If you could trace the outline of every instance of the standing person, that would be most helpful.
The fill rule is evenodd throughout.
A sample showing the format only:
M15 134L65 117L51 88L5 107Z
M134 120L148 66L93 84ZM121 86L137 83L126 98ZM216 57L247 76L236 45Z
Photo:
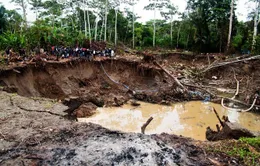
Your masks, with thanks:
M5 52L7 57L8 59L10 55L10 47L8 47Z
M52 46L51 49L51 55L53 56L55 53L55 46Z
M86 48L82 48L82 57L86 58L84 57L86 57L86 53L87 49Z
M61 53L61 48L60 47L56 47L55 51L56 55L56 60L59 61L59 57Z
M114 50L111 50L111 56L112 58L116 55L115 54Z
M107 51L108 56L111 58L111 53L112 51L110 47Z

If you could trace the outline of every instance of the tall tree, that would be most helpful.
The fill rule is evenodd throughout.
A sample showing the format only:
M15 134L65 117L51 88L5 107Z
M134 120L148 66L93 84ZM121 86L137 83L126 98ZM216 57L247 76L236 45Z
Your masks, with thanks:
M253 33L252 48L252 52L255 48L256 43L256 39L258 32L258 28L257 28L260 21L259 16L260 4L260 0L254 0L255 2L255 6L254 21L254 28Z
M5 8L6 7L0 6L0 34L2 34L7 26L6 10Z
M42 1L40 0L30 0L29 3L32 7L30 8L35 11L36 17L36 21L38 19L39 15L39 11L42 7Z
M108 8L108 0L106 0L105 3L105 14L104 27L104 40L106 43L107 39L107 22Z
M115 14L115 18L114 33L114 44L117 45L117 37L118 39L117 34L117 28L118 16L119 8L121 4L121 0L114 0L112 3L112 7L114 8Z
M86 13L86 0L83 0L83 4L84 6L83 10L84 14L83 12L84 16L84 29L86 39L87 37L87 26Z
M173 37L173 18L176 14L178 9L177 8L173 3L169 2L166 6L164 10L161 13L161 14L166 20L170 20L170 33L171 41L171 45L172 47Z
M155 47L155 43L156 29L156 12L157 10L161 10L165 5L166 7L168 3L169 5L169 0L160 0L162 1L154 0L148 0L151 2L148 5L143 8L146 10L153 10L154 14L153 23L153 47Z
M227 18L231 17L230 16L230 0L217 0L219 1L211 0L189 0L188 3L188 9L190 10L190 14L189 14L191 21L195 27L196 29L194 48L195 49L200 52L207 52L211 50L217 51L217 43L219 46L219 48L221 48L223 44L227 42L228 36L228 25L229 20ZM235 18L234 15L233 18Z
M55 20L59 18L62 14L62 11L64 7L62 3L58 3L58 1L56 0L48 0L43 3L43 8L46 10L39 15L41 17L50 18L53 29L55 26Z
M132 7L132 14L131 12L132 18L132 47L135 48L135 22L136 18L135 11L135 6L139 0L127 0L126 3ZM127 10L129 9L126 10L128 14L131 13Z
M24 27L26 30L27 26L27 15L26 11L27 5L27 1L25 0L11 0L11 2L13 2L20 6L22 8L23 14Z
M231 0L230 9L231 7L230 11L230 15L229 30L228 38L227 47L227 51L230 47L231 40L232 30L233 19L234 5L234 0Z

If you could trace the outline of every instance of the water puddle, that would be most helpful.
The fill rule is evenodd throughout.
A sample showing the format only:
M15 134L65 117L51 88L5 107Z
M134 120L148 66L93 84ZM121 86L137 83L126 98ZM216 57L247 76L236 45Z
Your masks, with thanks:
M79 118L78 121L81 122L90 122L102 125L104 127L114 130L118 130L126 132L141 132L141 126L146 122L148 118L152 116L154 118L153 120L146 129L146 134L165 133L181 135L199 140L205 140L205 135L206 127L209 126L213 129L216 129L216 125L218 121L215 115L208 107L214 107L222 118L223 114L224 115L228 116L231 122L237 122L243 126L251 130L256 131L260 131L260 115L255 114L251 113L240 113L233 111L228 111L221 107L222 106L217 104L211 103L205 103L198 101L194 102L180 103L169 106L165 106L141 102L141 106L137 107L132 106L129 104L124 105L123 107L117 108L98 108L98 113L93 116L89 118Z

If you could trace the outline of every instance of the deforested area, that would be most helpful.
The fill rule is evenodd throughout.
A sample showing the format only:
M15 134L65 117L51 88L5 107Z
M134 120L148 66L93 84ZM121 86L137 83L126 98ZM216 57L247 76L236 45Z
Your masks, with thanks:
M0 165L12 165L25 166L38 165L42 166L49 165L158 165L221 166L260 165L260 86L260 60L258 28L260 1L226 0L211 1L201 0L175 1L169 0L153 1L90 0L13 0L9 2L0 0Z

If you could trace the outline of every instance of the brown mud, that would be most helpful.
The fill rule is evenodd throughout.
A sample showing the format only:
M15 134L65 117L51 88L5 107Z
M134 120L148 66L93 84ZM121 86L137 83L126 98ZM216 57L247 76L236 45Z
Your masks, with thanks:
M106 106L120 106L132 98L153 103L165 104L188 100L204 100L208 90L217 94L220 87L234 92L236 88L236 82L233 78L235 70L236 77L242 80L239 99L244 100L248 97L252 97L259 86L259 60L238 63L214 69L203 74L199 72L202 67L207 67L207 59L194 61L195 65L190 62L192 58L187 55L166 54L163 58L155 57L163 67L179 78L189 91L197 92L193 95L185 93L177 87L176 83L159 68L152 63L145 62L139 57L130 58L126 57L111 59L100 59L90 62L78 59L59 62L51 61L25 64L19 63L5 67L0 70L0 84L2 91L0 89L0 165L215 165L219 162L223 165L244 165L243 161L238 158L233 158L221 152L208 153L204 145L206 143L178 136L165 134L155 135L145 135L133 133L124 133L116 131L111 131L95 124L83 124L67 119L73 116L90 116L94 113L92 108ZM219 97L210 95L211 100Z

